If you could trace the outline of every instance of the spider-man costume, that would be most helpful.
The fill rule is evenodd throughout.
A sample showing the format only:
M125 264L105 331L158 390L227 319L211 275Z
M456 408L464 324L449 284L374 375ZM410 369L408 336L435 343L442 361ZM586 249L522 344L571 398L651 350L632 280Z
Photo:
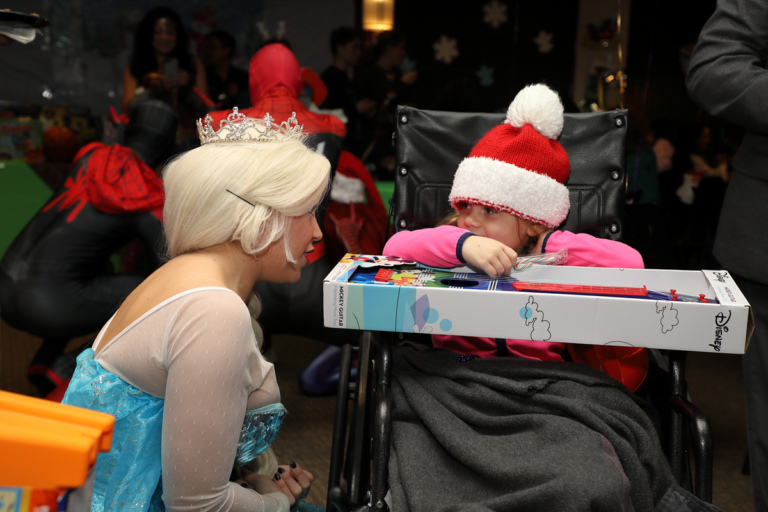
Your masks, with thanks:
M311 112L299 98L302 90L302 80L301 69L295 56L290 49L280 43L272 43L261 48L251 59L249 69L249 84L252 107L240 110L240 113L253 118L263 118L266 113L270 114L278 124L286 120L294 113L305 134L311 134L308 143L312 148L325 155L331 163L332 174L335 170L346 133L346 125L334 115ZM213 119L212 125L218 130L219 121L223 120L232 112L228 110L209 113ZM322 226L325 207L327 200L326 196L318 213L318 222Z
M296 58L289 48L280 43L271 43L262 48L251 58L249 70L249 82L252 106L239 112L249 117L262 119L268 112L277 124L286 120L295 112L299 124L303 126L303 132L310 135L307 143L330 160L333 178L346 133L346 127L343 122L334 116L310 111L299 98L302 90L301 68ZM322 281L336 262L321 254L324 252L321 245L315 247L313 263L304 269L300 281L292 284L259 283L254 289L262 300L262 311L258 319L263 328L267 344L271 334L288 333L297 334L338 344L347 342L340 335L338 330L325 328L323 324L322 297ZM210 114L213 119L213 127L218 128L218 122L225 119L232 111L218 111ZM327 194L318 210L318 224L322 226L329 194Z
M65 182L17 236L0 261L0 314L9 325L44 339L27 374L44 394L68 377L70 358L59 358L70 339L97 332L114 312L122 301L144 278L138 275L114 272L110 259L115 252L134 240L141 240L147 249L149 266L159 267L163 241L161 217L164 198L162 181L152 168L165 158L174 143L176 118L171 107L158 101L149 101L137 108L126 130L124 145L93 143L82 148L75 157Z

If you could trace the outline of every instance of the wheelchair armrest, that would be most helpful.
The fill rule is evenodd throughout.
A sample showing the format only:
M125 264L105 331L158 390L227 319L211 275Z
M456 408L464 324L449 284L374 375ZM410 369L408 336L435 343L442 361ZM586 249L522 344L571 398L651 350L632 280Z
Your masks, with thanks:
M671 384L670 403L672 407L670 462L676 481L680 482L682 473L683 457L685 445L683 433L683 419L687 421L693 442L694 461L695 465L694 488L694 495L711 504L712 494L713 466L713 447L711 427L707 416L687 398L688 394L685 373L686 352L674 351L668 351Z
M387 489L387 465L389 454L389 444L390 402L388 388L390 373L390 339L382 340L381 334L365 331L358 347L358 362L356 384L349 383L349 373L353 348L348 345L343 346L337 397L336 412L327 499L327 509L348 512L367 510L371 507L378 511L387 511L384 499ZM350 398L352 403L350 427L347 433L347 408ZM346 454L344 447L345 436L347 440ZM342 462L346 456L346 463Z
M713 446L710 422L704 413L692 403L680 395L673 395L670 400L674 410L679 413L683 414L688 422L693 440L693 448L695 467L694 494L699 498L711 504L712 496L713 464Z
M339 379L337 391L336 406L332 442L327 499L327 512L331 512L335 509L339 512L348 511L350 507L348 493L340 486L346 434L347 413L348 413L349 378L352 361L352 355L353 347L349 344L345 344L342 349L340 364Z
M388 510L384 498L388 489L388 463L390 455L391 429L391 396L390 387L392 338L394 334L385 335L379 332L377 336L376 350L378 366L376 374L376 386L373 412L375 416L372 451L373 459L372 475L371 504L373 510L380 511Z

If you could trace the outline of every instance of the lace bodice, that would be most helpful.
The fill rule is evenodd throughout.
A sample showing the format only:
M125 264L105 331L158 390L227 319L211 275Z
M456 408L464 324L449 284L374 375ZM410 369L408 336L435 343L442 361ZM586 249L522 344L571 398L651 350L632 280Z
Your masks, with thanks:
M104 327L94 343L95 359L103 368L144 393L163 400L161 451L163 499L168 510L262 510L277 510L278 503L268 495L264 497L229 481L247 411L268 407L279 402L280 397L273 366L261 356L254 337L247 308L238 295L228 289L211 287L190 290L170 298L148 311L111 340L101 340L109 324Z

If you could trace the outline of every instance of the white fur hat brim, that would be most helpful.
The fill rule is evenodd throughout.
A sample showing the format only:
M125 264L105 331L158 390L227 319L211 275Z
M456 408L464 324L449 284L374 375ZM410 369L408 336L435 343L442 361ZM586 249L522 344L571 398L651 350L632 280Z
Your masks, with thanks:
M461 162L455 175L449 201L454 208L458 209L458 203L467 202L488 206L554 229L558 227L566 218L570 208L569 192L567 187L554 179L531 170L524 169L509 163L485 157L468 157Z

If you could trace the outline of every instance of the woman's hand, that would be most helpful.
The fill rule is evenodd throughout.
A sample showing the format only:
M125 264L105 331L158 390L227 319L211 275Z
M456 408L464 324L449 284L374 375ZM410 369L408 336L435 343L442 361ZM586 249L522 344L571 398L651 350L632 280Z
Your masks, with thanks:
M314 475L304 470L294 462L287 465L278 466L277 472L272 478L255 473L246 468L240 468L241 478L234 481L261 494L280 492L284 493L288 497L290 505L294 505L296 501L305 498L309 493L311 483L315 479Z
M288 465L279 466L277 472L274 477L274 480L280 488L288 497L292 506L297 501L304 498L309 494L311 483L315 477L310 472L303 470L296 462L292 462Z
M253 490L260 494L264 494L278 492L283 492L281 488L273 478L255 473L250 471L242 472L242 478L234 481L237 483Z
M509 274L517 260L517 253L511 248L500 242L493 239L481 236L469 236L464 242L462 248L462 255L464 259L470 267L477 269L492 277L495 277Z

